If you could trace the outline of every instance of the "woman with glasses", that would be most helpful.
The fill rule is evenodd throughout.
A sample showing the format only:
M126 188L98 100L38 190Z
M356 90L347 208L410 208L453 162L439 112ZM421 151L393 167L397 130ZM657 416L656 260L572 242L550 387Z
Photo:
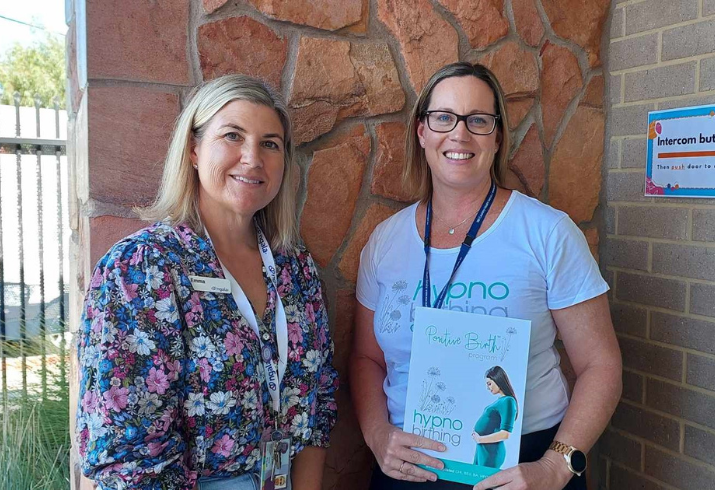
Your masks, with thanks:
M581 232L566 214L504 186L507 159L511 149L503 94L495 75L481 65L457 63L445 66L432 76L419 96L408 122L404 179L418 201L377 226L362 252L356 295L358 300L354 348L351 360L351 388L362 433L378 462L371 489L466 488L460 484L438 480L434 473L417 465L442 469L443 463L412 448L446 450L442 443L402 431L409 368L414 306L425 306L529 320L532 324L519 465L497 473L474 487L478 490L555 489L585 489L585 454L602 434L621 394L621 360L605 294L608 290ZM577 377L571 400L554 343L557 333L563 341Z

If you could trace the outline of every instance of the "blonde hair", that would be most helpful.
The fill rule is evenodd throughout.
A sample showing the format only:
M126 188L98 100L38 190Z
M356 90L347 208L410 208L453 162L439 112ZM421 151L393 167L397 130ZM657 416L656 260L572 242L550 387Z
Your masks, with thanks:
M277 114L284 129L284 167L282 183L275 198L256 214L256 219L274 250L284 250L295 246L298 241L298 236L295 199L293 195L291 179L294 156L291 125L286 104L280 94L258 79L243 75L226 75L206 83L194 90L189 102L176 121L166 158L161 182L156 200L150 207L136 210L141 218L148 221L165 221L172 225L185 223L198 233L203 233L198 204L199 179L190 159L193 144L202 138L208 124L216 113L233 100L242 100L272 108Z
M507 160L510 149L510 142L505 101L502 89L495 75L483 65L464 62L457 62L443 67L432 76L422 90L411 112L407 127L405 145L405 166L403 172L403 182L406 189L412 196L424 202L428 200L432 193L432 175L424 151L420 144L417 132L418 123L423 120L428 109L434 88L438 83L447 78L472 76L485 82L492 91L496 102L497 124L496 129L501 136L501 143L495 155L490 171L491 177L498 186L503 186L507 167Z

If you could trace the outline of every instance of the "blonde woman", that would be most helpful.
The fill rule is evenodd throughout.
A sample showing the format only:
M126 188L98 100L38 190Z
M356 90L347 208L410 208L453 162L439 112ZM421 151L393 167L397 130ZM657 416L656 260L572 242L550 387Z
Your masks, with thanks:
M240 490L256 488L267 441L293 461L288 475L295 488L320 489L328 435L336 419L336 372L331 365L333 351L320 284L311 255L299 244L290 176L293 157L290 122L282 98L257 79L236 75L212 80L197 91L177 121L165 165L159 194L154 206L141 212L146 219L158 222L116 243L96 265L87 294L79 336L80 385L77 436L83 472L102 488Z

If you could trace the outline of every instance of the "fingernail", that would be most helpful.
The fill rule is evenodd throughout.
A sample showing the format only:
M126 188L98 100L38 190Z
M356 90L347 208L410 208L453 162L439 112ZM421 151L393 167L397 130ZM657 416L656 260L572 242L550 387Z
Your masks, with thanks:
M445 447L447 446L441 445L440 448L441 451L446 451L447 448Z
M435 481L437 480L437 477L435 476L430 476L430 480L434 482Z

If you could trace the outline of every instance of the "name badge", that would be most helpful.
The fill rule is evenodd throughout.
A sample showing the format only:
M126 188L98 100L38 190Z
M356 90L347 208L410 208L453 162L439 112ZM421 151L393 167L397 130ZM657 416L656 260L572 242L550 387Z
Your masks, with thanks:
M210 292L222 294L227 294L231 292L230 281L227 279L215 278L196 276L189 276L190 281L194 290L199 291Z

